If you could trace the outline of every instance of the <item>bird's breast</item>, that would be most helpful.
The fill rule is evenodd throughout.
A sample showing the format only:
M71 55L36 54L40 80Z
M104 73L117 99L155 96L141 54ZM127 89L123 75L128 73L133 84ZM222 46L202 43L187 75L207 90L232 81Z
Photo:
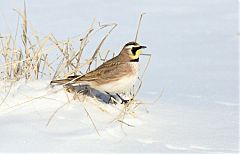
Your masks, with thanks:
M106 91L110 93L119 93L124 92L130 89L134 85L138 78L138 74L139 70L138 70L139 68L138 63L129 63L127 67L128 67L128 73L126 75L122 76L119 75L119 76L118 80L113 81L105 83L105 84L98 85L97 89L101 90L102 91Z

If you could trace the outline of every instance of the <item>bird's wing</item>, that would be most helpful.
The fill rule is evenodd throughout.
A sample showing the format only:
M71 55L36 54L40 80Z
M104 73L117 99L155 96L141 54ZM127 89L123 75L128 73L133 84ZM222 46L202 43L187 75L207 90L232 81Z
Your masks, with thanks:
M125 75L130 71L129 68L125 62L120 62L116 59L119 57L115 57L104 63L94 70L87 73L87 74L80 76L78 75L70 76L66 79L52 81L51 83L61 83L61 84L73 81L73 83L80 83L84 81L86 82L90 82L94 81L98 83L108 82L111 81L118 80L120 76Z
M128 74L129 70L129 66L127 66L128 64L124 62L120 62L112 59L111 60L106 62L101 65L96 69L95 70L88 73L79 78L79 81L93 81L101 83L106 82L117 80L118 80L120 76Z

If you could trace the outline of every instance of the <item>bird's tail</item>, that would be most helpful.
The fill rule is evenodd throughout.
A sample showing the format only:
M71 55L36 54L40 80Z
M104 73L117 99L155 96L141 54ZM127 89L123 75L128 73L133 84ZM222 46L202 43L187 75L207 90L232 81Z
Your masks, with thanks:
M62 79L58 80L53 80L49 83L52 84L56 83L59 84L65 84L69 82L70 83L72 79Z
M51 81L50 84L55 84L53 83L60 84L69 84L67 83L71 84L71 82L75 80L80 78L82 76L76 75L72 76L68 76L66 79L54 80Z

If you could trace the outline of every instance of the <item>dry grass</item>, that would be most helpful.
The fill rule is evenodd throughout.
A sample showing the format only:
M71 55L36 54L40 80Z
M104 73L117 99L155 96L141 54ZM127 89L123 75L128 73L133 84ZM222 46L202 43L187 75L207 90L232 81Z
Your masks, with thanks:
M52 34L42 37L41 37L31 28L29 28L29 22L27 19L27 14L26 5L24 5L24 11L16 11L20 17L21 27L16 29L16 34L10 34L6 36L0 35L0 64L1 80L12 83L21 80L19 79L34 80L49 78L53 79L66 77L70 75L75 75L80 73L84 74L93 69L98 65L106 61L109 57L109 51L104 52L100 52L102 46L112 31L116 28L117 23L101 25L102 24L96 24L95 18L82 38L79 36L65 40L59 40ZM131 95L132 101L121 108L118 107L119 113L114 120L128 126L133 127L132 125L125 122L124 121L125 116L128 115L134 117L136 116L135 112L137 108L141 103L138 103L135 98L142 85L142 80L143 76L139 77L140 83L131 90ZM107 31L106 33L93 53L88 59L83 59L82 55L85 51L89 43L94 36L102 30ZM69 103L66 103L58 108L49 119L47 126L58 111ZM92 118L84 105L84 110L85 110L94 127L98 133L97 129ZM136 42L143 14L141 14L139 21L135 38ZM21 45L16 40L18 30L21 31L21 37L17 40L21 40ZM45 96L41 96L22 103L24 104ZM0 104L1 106L5 101L6 97L8 97L9 91ZM79 44L79 48L74 48L73 44L77 42ZM95 105L104 112L105 109L99 106L96 102ZM150 57L143 74L147 68L150 61L151 55L147 55ZM85 70L85 72L79 72L79 70ZM57 55L52 58L51 54ZM18 107L21 103L17 105Z
M87 72L91 70L91 65L95 62L99 55L100 50L103 44L107 38L117 25L118 24L111 24L101 25L96 23L95 20L93 22L86 33L84 37L80 37L80 36L65 40L58 40L55 36L51 34L47 36L41 38L33 29L29 29L27 17L26 8L25 7L24 11L16 11L21 19L21 30L15 30L17 31L21 31L21 35L20 39L22 44L18 46L16 45L20 43L16 41L15 35L11 34L4 36L0 34L0 62L1 80L9 81L14 82L24 78L27 80L36 80L49 77L54 78L61 77L78 74L80 70L85 67ZM82 55L91 39L93 37L99 32L104 29L110 29L100 42L93 54L89 59L83 59ZM79 48L75 49L73 46L74 42L79 44ZM48 55L54 54L56 58L52 58L54 57ZM102 61L105 61L107 57L105 57Z

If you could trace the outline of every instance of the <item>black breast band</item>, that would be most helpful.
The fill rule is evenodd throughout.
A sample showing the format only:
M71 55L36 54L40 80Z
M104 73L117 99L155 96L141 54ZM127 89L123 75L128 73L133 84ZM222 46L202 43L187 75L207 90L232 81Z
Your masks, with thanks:
M130 62L139 62L139 58L135 59L130 60Z

